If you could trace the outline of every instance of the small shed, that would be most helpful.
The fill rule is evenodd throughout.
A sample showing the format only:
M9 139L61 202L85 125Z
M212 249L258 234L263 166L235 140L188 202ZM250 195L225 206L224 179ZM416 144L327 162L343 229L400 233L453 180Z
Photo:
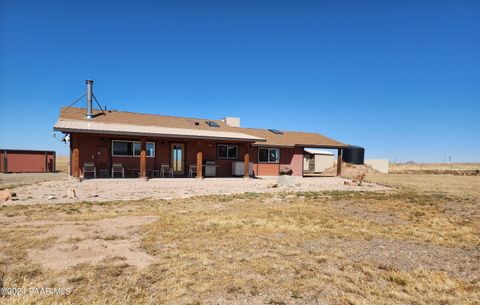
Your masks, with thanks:
M326 169L331 167L335 165L335 154L327 150L320 149L314 148L304 148L304 172L309 173L321 173Z
M55 172L56 155L55 151L33 150L5 149L0 149L0 173L32 173Z

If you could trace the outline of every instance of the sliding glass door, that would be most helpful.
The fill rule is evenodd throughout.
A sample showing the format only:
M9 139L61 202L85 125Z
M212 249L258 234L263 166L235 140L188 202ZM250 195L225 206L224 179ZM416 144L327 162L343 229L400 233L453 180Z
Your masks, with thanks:
M185 148L184 144L180 143L172 143L171 146L171 167L173 170L174 174L181 175L185 174L184 173L185 150Z

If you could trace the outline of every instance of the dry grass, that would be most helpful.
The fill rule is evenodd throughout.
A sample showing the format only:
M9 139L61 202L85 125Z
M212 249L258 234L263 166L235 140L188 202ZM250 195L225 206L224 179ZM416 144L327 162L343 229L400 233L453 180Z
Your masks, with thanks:
M423 173L428 174L472 174L480 172L480 163L412 163L414 164L406 163L390 163L389 169L390 173L401 174Z
M59 172L67 173L68 175L69 169L69 165L70 159L69 161L69 156L57 156L56 159L56 171Z
M195 197L190 199L112 202L22 206L3 206L0 211L0 258L9 266L5 281L6 287L72 287L72 295L60 297L47 296L5 297L1 303L8 304L28 303L47 304L58 302L69 304L132 304L136 303L151 304L478 304L480 297L479 265L480 249L479 177L391 175L376 175L369 179L397 187L399 191L383 192L315 192L268 194L248 193L240 195ZM147 268L138 268L130 263L130 258L122 254L108 255L92 263L79 264L63 269L47 269L33 253L46 253L54 247L78 253L70 247L88 242L108 249L113 244L129 242L133 250L150 257L152 262ZM134 223L116 228L110 224L126 217L139 219L155 217L155 221L142 225ZM68 226L72 238L56 235L51 232L65 232Z
M0 190L30 185L34 185L34 184L46 181L57 181L69 179L67 175L63 173L24 173L16 174L14 173L10 174L6 174L0 173Z
M410 174L390 174L386 175L378 174L376 175L368 175L366 180L388 186L391 186L403 189L424 194L437 194L461 196L462 197L480 199L480 176L466 176L444 175L426 174L422 175Z

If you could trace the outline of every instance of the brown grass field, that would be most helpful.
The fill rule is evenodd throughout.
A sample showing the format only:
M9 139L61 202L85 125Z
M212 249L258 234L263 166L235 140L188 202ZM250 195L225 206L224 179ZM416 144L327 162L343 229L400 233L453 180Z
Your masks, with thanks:
M69 156L57 156L56 159L56 171L59 172L67 173L68 175L69 160Z
M0 211L0 267L5 267L4 287L20 287L28 290L20 296L7 295L0 299L2 304L296 304L480 304L480 177L444 175L398 175L369 175L368 180L398 188L392 191L372 192L318 192L269 194L247 193L240 195L206 196L187 199L128 201L97 203L84 202L49 205L2 205ZM28 293L30 287L70 288L70 295L57 296Z
M474 174L480 175L480 163L416 163L412 164L404 163L390 163L389 169L390 173L405 174L419 173L432 174Z

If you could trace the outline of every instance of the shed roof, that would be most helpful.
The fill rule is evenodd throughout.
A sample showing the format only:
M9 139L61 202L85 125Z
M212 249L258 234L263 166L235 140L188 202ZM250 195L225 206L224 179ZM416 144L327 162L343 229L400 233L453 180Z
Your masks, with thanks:
M86 108L62 107L59 118L53 130L65 132L79 132L96 133L146 135L171 136L194 138L228 139L235 140L250 141L255 145L289 147L299 146L306 147L347 147L345 144L316 133L283 131L283 134L276 134L266 129L235 127L229 126L220 120L181 117L118 111L108 111L104 113L94 110L94 119L89 120L85 118ZM219 127L210 127L206 122L215 122Z
M322 149L314 148L305 148L304 151L310 154L317 155L327 155L334 156L334 153L330 151Z

